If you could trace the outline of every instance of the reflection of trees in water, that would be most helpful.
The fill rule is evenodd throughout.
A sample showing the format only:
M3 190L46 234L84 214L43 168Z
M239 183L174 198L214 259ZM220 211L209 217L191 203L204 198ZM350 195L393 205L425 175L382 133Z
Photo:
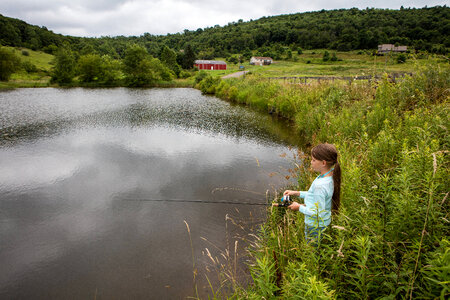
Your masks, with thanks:
M138 103L129 106L125 111L131 125L136 126L149 125L147 124L163 125L167 124L177 127L192 130L192 129L217 134L222 134L228 137L240 138L244 138L264 143L284 143L294 145L299 145L299 138L293 133L293 129L285 120L278 120L274 117L264 114L252 111L238 106L225 108L205 106L195 107L176 105L163 108L159 107L155 108L149 107L142 103Z
M272 116L248 110L238 106L225 107L205 105L201 106L177 104L165 107L151 107L144 103L134 103L123 109L94 113L72 119L59 119L7 127L0 129L0 145L13 144L20 141L30 141L51 136L72 128L95 127L123 127L160 126L167 127L167 125L191 131L196 131L222 135L239 139L243 138L267 144L277 143L293 145L299 145L299 139L293 132L294 130L283 120L278 120Z
M55 121L41 122L24 125L14 126L5 127L0 130L0 146L13 144L20 141L26 141L38 139L44 137L48 137L61 132L62 128L67 128L69 122L64 120L53 120Z

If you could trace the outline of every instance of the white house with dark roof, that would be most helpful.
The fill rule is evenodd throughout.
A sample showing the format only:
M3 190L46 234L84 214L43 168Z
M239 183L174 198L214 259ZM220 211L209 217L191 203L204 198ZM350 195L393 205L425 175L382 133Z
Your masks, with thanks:
M269 65L273 63L273 59L269 57L251 57L250 62L251 65L258 65L262 66L263 65Z

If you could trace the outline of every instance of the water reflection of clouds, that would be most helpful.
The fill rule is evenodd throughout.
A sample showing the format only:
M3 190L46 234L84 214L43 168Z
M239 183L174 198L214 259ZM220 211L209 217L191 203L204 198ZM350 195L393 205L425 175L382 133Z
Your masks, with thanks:
M43 152L33 153L33 149L28 148L24 149L12 151L8 149L0 149L0 163L2 170L0 173L0 190L26 189L33 188L38 186L47 185L71 176L76 173L82 163L82 157L75 157L71 154L58 152Z
M7 262L7 277L0 273L0 289L16 283L29 288L29 292L55 289L50 284L65 274L65 268L72 267L77 279L85 285L103 286L105 291L117 292L117 282L109 279L114 269L131 273L128 288L143 284L138 275L143 262L153 268L146 269L155 279L144 286L155 287L161 277L167 276L168 283L186 274L191 279L189 271L190 249L183 220L187 220L199 244L199 234L221 241L225 214L236 210L230 205L157 202L123 201L125 197L136 198L215 200L251 199L251 201L263 201L264 197L239 192L222 191L212 194L214 187L225 187L253 190L264 194L266 186L275 181L267 176L267 172L276 171L280 165L286 166L288 162L277 155L287 150L284 146L262 144L250 135L234 135L221 128L229 123L224 119L216 123L218 130L203 129L206 125L190 126L187 120L179 126L163 126L158 123L99 122L95 116L82 126L72 126L50 137L34 139L32 143L16 144L11 147L0 147L0 198L2 227L0 238L8 248L0 251L0 259ZM32 278L28 274L38 274L43 286L33 290ZM148 94L162 93L161 91L147 92L136 91L144 103ZM168 256L175 258L169 265L164 262ZM238 118L232 124L238 133ZM240 211L255 209L241 205ZM266 168L264 172L257 164L256 159ZM182 97L180 91L173 91L174 96ZM171 104L184 99L171 99ZM132 265L131 261L139 261L137 266ZM77 291L86 289L77 285Z
M80 134L74 135L67 139L73 149L89 149L93 146L106 145L111 145L122 148L128 152L145 156L172 157L198 154L202 157L196 162L200 164L204 161L208 161L208 164L225 165L238 158L241 157L255 161L255 152L258 153L258 159L274 159L274 153L285 151L286 147L276 146L270 147L266 146L262 147L256 143L250 140L242 139L238 141L234 138L219 134L213 136L198 132L188 132L171 128L155 127L151 128L132 128L91 129Z
M238 159L241 163L248 163L256 165L256 161L274 160L274 153L283 151L283 147L260 147L255 143L241 139L237 144L235 139L226 137L222 135L210 136L164 128L92 128L61 135L51 140L44 139L22 147L0 149L0 162L2 169L0 176L0 189L9 190L17 188L27 189L50 184L69 178L80 171L96 165L102 166L95 169L102 176L104 184L116 184L119 179L125 181L128 186L136 186L136 182L132 183L134 176L136 181L142 181L138 177L156 172L159 177L150 176L156 185L162 183L164 175L168 181L170 176L164 170L166 163L169 169L182 168L187 164L191 167L204 165L208 168L225 168L233 166ZM120 162L124 157L129 154L143 156L135 159L142 161L135 166L136 170L130 170L129 162ZM123 148L124 153L113 152ZM117 179L118 174L127 175ZM99 162L108 158L109 162ZM258 156L255 160L255 151ZM164 161L156 162L164 158Z

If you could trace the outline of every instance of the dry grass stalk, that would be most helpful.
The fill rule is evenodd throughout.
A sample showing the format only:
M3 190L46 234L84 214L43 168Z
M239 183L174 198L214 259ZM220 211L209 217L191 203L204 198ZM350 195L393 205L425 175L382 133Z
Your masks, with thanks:
M343 240L338 250L337 249L338 255L338 256L343 258L345 257L343 253L342 254L343 243L344 245L344 240Z
M193 282L196 296L198 299L198 291L196 281L196 276L198 272L196 268L195 261L193 245L191 235L190 229L188 224L186 220L184 220L185 225L186 225L189 237L191 249L193 266Z

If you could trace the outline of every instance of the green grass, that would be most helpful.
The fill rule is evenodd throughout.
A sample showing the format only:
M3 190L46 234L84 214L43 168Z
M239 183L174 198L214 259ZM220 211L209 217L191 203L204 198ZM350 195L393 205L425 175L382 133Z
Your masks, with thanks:
M54 57L53 55L48 54L41 51L34 51L30 49L25 48L21 48L5 47L10 49L14 49L14 51L20 58L23 62L27 61L33 64L40 70L46 71L50 71L52 67L52 61ZM23 55L21 51L25 51L29 53L29 55L27 56Z
M280 60L269 66L255 67L251 68L253 73L266 77L309 76L345 76L368 75L380 75L384 73L388 73L405 72L410 73L415 71L418 66L422 66L434 62L439 62L440 58L428 57L424 59L419 59L411 54L405 63L401 64L396 63L396 55L380 56L374 56L366 54L356 54L359 52L336 52L337 57L343 61L333 61L324 62L322 58L324 50L305 51L302 55L294 54L294 60ZM331 53L333 51L327 50Z
M10 80L6 82L0 82L0 89L16 88L27 87L45 87L50 86L50 78L49 74L52 67L52 63L54 56L40 51L34 51L30 49L24 48L16 48L4 46L9 49L12 49L15 53L20 59L22 63L28 62L36 66L36 72L27 73L22 67L18 72L12 74ZM24 55L25 51L28 55Z
M448 181L450 170L448 126L450 122L450 64L430 61L430 66L414 66L414 74L394 84L386 79L373 83L358 83L324 82L307 85L294 85L266 79L260 74L249 75L244 79L213 80L206 78L197 85L204 91L213 91L215 95L290 119L296 126L296 135L304 137L311 145L326 142L335 144L339 151L339 160L342 170L341 206L339 215L335 216L322 241L317 248L305 243L303 231L304 223L302 214L280 209L269 210L267 221L256 236L249 238L250 263L249 267L253 282L250 286L236 285L237 278L228 283L233 292L232 299L383 299L447 299L450 295L448 284L450 260L450 251L448 211ZM315 175L308 169L308 148L300 150L294 158L295 163L287 175L299 182L289 189L307 190ZM227 282L223 281L223 286L214 290L226 290Z
M227 64L227 70L205 70L209 75L221 77L236 72L241 71L238 66L243 65L245 70L263 77L294 77L317 76L328 76L339 77L358 76L377 75L397 73L413 73L420 67L431 64L436 64L446 62L442 58L426 54L417 55L409 54L406 62L401 64L397 63L395 54L383 56L374 56L368 51L335 52L331 50L326 50L331 54L336 53L338 61L330 61L324 62L322 59L325 49L306 50L300 55L294 52L292 60L277 60L272 65L262 66L251 66L248 61L241 64ZM217 60L226 60L223 58L217 58Z

